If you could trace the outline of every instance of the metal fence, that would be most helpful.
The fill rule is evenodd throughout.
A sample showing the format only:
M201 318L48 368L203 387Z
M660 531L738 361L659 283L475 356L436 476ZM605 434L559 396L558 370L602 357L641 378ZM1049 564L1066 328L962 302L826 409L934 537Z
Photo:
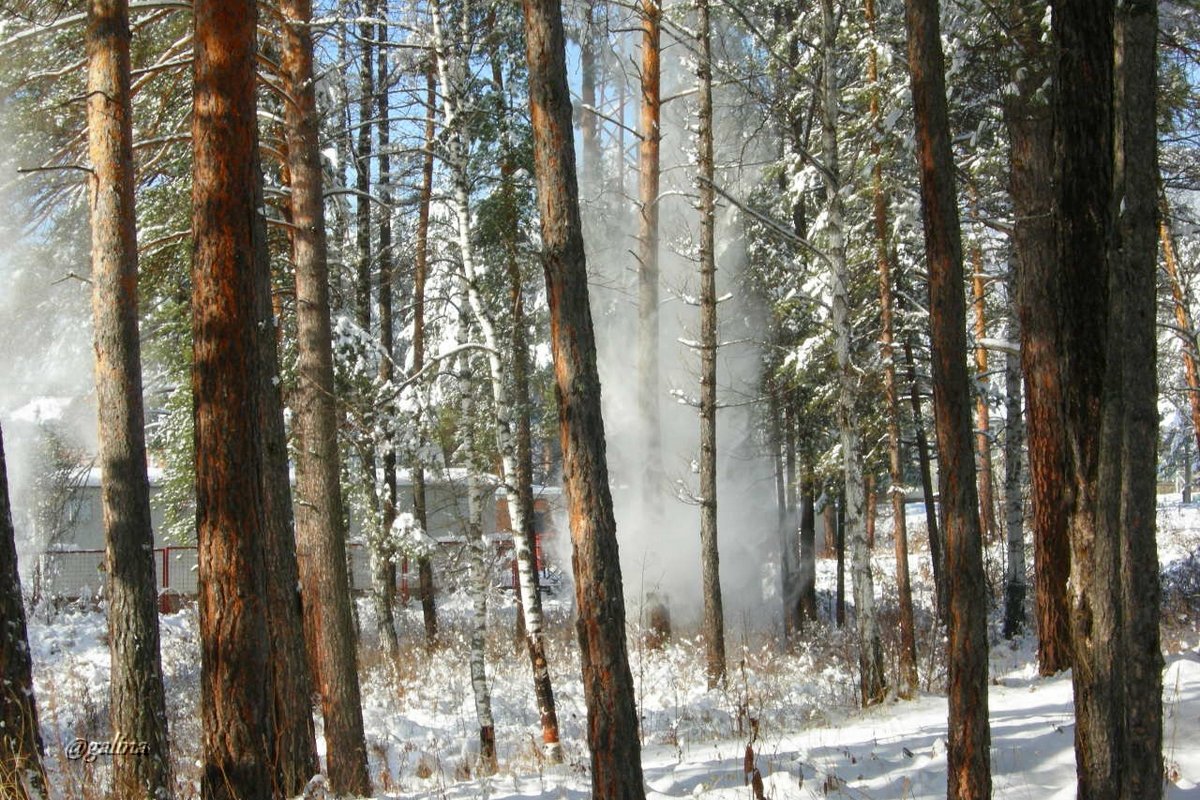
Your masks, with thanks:
M105 551L99 549L50 550L39 555L33 578L34 591L44 597L75 599L100 596L103 592L105 581ZM198 588L198 549L194 546L167 546L154 549L156 581L160 596L194 597ZM362 543L353 543L349 545L351 588L356 591L363 591L370 586L370 554ZM171 605L168 599L161 604L165 608Z

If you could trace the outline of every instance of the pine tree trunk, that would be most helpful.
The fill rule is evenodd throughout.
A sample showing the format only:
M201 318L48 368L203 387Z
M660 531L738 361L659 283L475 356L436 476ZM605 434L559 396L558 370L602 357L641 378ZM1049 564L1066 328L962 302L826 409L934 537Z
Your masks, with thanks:
M523 0L529 75L530 112L534 137L534 158L549 309L566 492L572 543L581 667L588 715L587 741L591 752L592 796L598 800L643 800L645 795L634 693L625 637L626 618L606 456L595 343L588 300L587 278L577 191L561 6L557 0Z
M659 339L659 205L661 132L660 127L660 62L661 10L660 0L641 0L640 6L642 27L641 64L641 95L639 159L639 222L637 256L638 262L638 404L644 461L641 478L642 512L646 519L644 524L652 529L660 516L660 486L663 479L661 445Z
M891 501L900 631L899 666L896 688L898 697L906 699L914 696L918 686L916 661L915 626L909 565L901 436L901 419L897 388L894 340L894 311L892 295L892 265L888 245L890 234L888 215L889 200L883 184L881 84L878 72L878 55L874 46L868 51L868 81L871 86L869 110L875 135L871 142L872 170L872 216L876 267L879 284L881 325L880 354L883 367L883 384L888 446L889 494ZM872 37L877 37L875 1L865 0L864 12Z
M1075 744L1080 799L1120 798L1124 778L1124 663L1117 640L1122 636L1119 522L1120 516L1121 358L1107 346L1123 321L1111 304L1109 271L1104 268L1113 231L1113 9L1111 4L1064 2L1054 6L1053 31L1059 52L1056 120L1060 230L1058 248L1063 338L1060 353L1068 449L1073 455L1070 485L1073 500L1068 517L1072 552L1070 586L1073 679L1076 714Z
M317 653L330 785L335 792L366 794L370 793L348 575L337 435L337 411L334 390L326 242L310 22L312 13L310 0L283 0L281 7L285 22L282 55L283 84L291 102L283 104L290 176L296 292L298 353L295 422L297 436L296 471L298 567L308 615L307 626Z
M1126 781L1121 797L1127 800L1157 800L1163 793L1163 754L1162 655L1159 634L1160 608L1160 570L1156 542L1156 478L1158 434L1156 345L1157 143L1155 96L1157 89L1157 2L1138 0L1118 5L1115 36L1117 80L1116 84L1117 144L1120 155L1116 197L1120 198L1120 249L1115 280L1109 285L1124 288L1122 322L1112 343L1122 349L1124 402L1120 484L1121 582L1124 653L1116 656L1126 661L1125 689Z
M833 0L821 0L823 26L822 47L823 56L821 113L823 161L825 182L828 254L832 267L833 299L832 320L839 377L837 411L844 471L844 497L847 539L850 554L858 638L861 698L864 707L880 702L886 693L882 646L875 614L873 580L864 519L864 479L862 470L860 437L855 418L855 405L858 392L857 371L851 361L850 272L846 254L837 131L839 108L838 72L836 42L837 28Z
M418 213L414 262L414 292L413 375L419 375L425 366L425 329L426 323L425 304L428 273L428 238L433 179L436 106L436 89L435 66L431 63L426 72L427 87L426 91L427 113L424 141L425 145ZM418 582L427 647L433 647L437 637L437 619L432 565L429 556L423 555L418 560ZM424 466L419 453L412 468L412 475L415 523L421 531L428 531L428 518ZM418 449L423 448L425 427L418 418L417 424L419 431Z
M258 323L261 373L259 378L260 418L264 465L260 480L265 514L265 553L267 573L268 625L270 637L275 721L275 764L277 785L284 794L300 794L310 779L320 771L312 709L313 680L303 630L303 606L299 585L288 450L278 352L279 329L272 288L271 264L265 217L255 217L255 307ZM254 185L256 207L265 207L261 182ZM256 163L255 174L261 176L261 165Z
M378 255L379 277L378 286L380 366L378 379L386 388L394 378L393 291L393 264L391 214L390 114L388 70L388 54L382 43L378 49L377 70L377 115L380 209L378 225ZM378 624L389 653L393 659L400 655L394 610L396 599L396 553L391 531L397 514L397 466L394 421L390 409L384 407L381 428L383 432L382 448L383 496L381 500L381 528L378 533L376 573L373 577L379 614ZM379 23L377 36L380 43L387 41L387 24Z
M0 618L5 621L0 641L0 684L9 688L0 694L0 786L11 792L12 800L45 800L48 796L43 761L43 748L33 687L31 659L8 489L7 470L2 431L0 431Z
M1025 385L1031 504L1033 516L1034 563L1039 672L1049 676L1070 667L1069 608L1067 586L1071 555L1068 533L1068 456L1062 408L1062 386L1057 362L1061 338L1057 328L1058 302L1055 207L1053 183L1054 161L1051 104L1038 94L1050 75L1050 54L1042 39L1043 2L1023 2L1016 7L1013 31L1024 55L1022 70L1014 76L1018 91L1005 99L1004 116L1010 143L1010 193L1013 199L1015 221L1013 239L1018 268L1017 286L1021 339L1021 359Z
M799 539L800 558L798 583L799 587L799 597L798 618L802 626L805 621L816 623L819 619L816 594L815 503L814 479L811 468L807 468L801 486L799 506L800 510Z
M825 508L826 537L832 532L834 552L836 560L836 579L835 622L838 628L845 628L845 531L844 516L841 499L830 499Z
M1193 434L1200 452L1200 369L1197 364L1197 336L1179 274L1179 261L1170 225L1170 211L1166 195L1159 186L1159 237L1162 249L1164 266L1172 301L1172 305L1175 321L1178 328L1177 334L1181 340L1181 348Z
M908 381L910 390L910 403L913 415L913 429L918 455L918 461L927 529L928 543L935 587L935 597L939 618L946 624L948 611L948 584L945 574L945 559L932 479L931 457L923 419L920 386L917 375L911 335L905 338L904 347Z
M1025 616L1025 600L1027 592L1024 529L1023 465L1024 423L1022 408L1020 351L1008 350L1005 354L1006 411L1005 418L1005 481L1004 496L1007 549L1003 635L1009 640L1023 632ZM1009 341L1015 341L1016 313L1016 271L1014 259L1010 264L1006 294L1009 299Z
M128 6L126 0L92 0L88 8L87 47L87 107L89 150L92 167L90 185L95 372L101 493L105 537L111 677L109 692L113 731L148 748L145 756L113 757L113 797L140 800L148 795L172 792L172 781L159 642L156 581L146 459L138 317L138 265L132 137Z
M253 2L194 3L193 210L193 389L201 652L201 709L203 740L201 795L207 800L271 796L273 784L274 723L271 662L267 616L264 506L259 476L264 462L258 423L260 417L258 335L254 290L254 183L256 175L255 42L257 12Z
M708 0L696 0L699 34L699 57L698 61L699 103L698 157L700 204L700 312L701 316L700 463L699 489L703 603L703 627L706 651L706 669L708 688L713 688L723 683L726 673L724 619L720 580L717 516L717 422L716 361L718 344L717 327L717 292L716 288L714 160L710 20Z
M949 676L948 797L952 800L985 800L991 796L988 709L988 664L986 630L986 600L978 501L973 471L969 379L966 368L966 317L963 290L963 258L954 177L937 0L906 0L906 20L928 269L935 415L939 457L940 495L946 521L946 570L949 610Z
M971 246L971 267L972 304L975 317L975 378L978 383L976 398L976 447L978 462L978 486L981 532L984 542L994 542L999 536L999 527L996 517L994 475L991 441L991 431L989 400L987 394L990 383L988 351L982 343L987 334L985 283L982 246L977 242ZM972 186L973 197L976 192Z
M772 380L768 390L769 396L770 436L776 475L776 495L780 549L780 581L785 639L802 629L799 614L800 593L799 580L799 545L797 533L797 521L794 511L794 486L789 486L783 442L783 413L780 407L782 389ZM793 440L792 473L795 470Z

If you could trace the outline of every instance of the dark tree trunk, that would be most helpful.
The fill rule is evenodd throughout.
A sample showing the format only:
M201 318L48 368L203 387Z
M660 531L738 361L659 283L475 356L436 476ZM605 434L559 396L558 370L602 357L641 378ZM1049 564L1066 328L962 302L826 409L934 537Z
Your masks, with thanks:
M610 495L594 337L588 301L587 278L578 202L561 7L557 0L524 0L531 120L534 133L534 157L549 308L566 491L572 539L581 664L588 717L587 739L591 753L592 795L599 800L642 800L645 796L633 682L629 668L625 636L625 612L615 526Z
M377 62L377 116L380 206L378 225L378 267L379 344L380 348L379 380L386 387L394 378L393 292L394 288L392 241L391 208L390 110L387 49L383 45L387 39L387 24L379 23L377 37L380 44ZM381 525L373 558L375 573L373 580L378 597L379 627L390 656L394 659L400 654L395 617L397 557L391 534L397 511L397 476L396 439L392 414L385 407L381 426L383 433L381 466L383 473L384 495L381 499Z
M1066 1L1053 6L1053 31L1059 53L1055 114L1060 224L1058 245L1060 302L1063 336L1059 353L1066 413L1065 424L1069 452L1073 453L1069 521L1072 554L1070 582L1073 680L1076 712L1075 747L1080 799L1119 798L1126 777L1124 765L1124 664L1117 641L1122 634L1119 523L1120 459L1104 451L1121 448L1121 359L1108 354L1109 337L1124 320L1111 312L1109 271L1106 267L1113 227L1113 5Z
M845 528L844 513L840 499L831 501L826 507L827 536L831 523L833 528L834 544L836 563L836 583L835 620L837 627L843 628L845 623Z
M0 694L0 785L16 800L45 800L48 796L43 761L43 748L33 688L31 659L8 489L7 471L2 432L0 430L0 618L5 621L0 639L0 684L8 688Z
M906 15L929 282L934 401L939 458L940 495L946 521L946 576L948 584L949 680L948 797L954 800L985 800L991 796L988 709L988 668L986 626L986 600L978 501L976 492L970 411L970 385L966 367L965 303L963 293L963 258L954 177L937 0L906 0Z
M1111 286L1124 288L1122 322L1111 345L1122 349L1124 402L1120 484L1121 579L1124 653L1116 656L1125 660L1126 783L1122 797L1128 800L1157 800L1163 793L1163 755L1162 656L1159 633L1160 573L1156 542L1156 479L1158 432L1156 348L1156 264L1157 246L1156 194L1157 140L1155 98L1157 89L1157 2L1138 0L1118 5L1116 24L1116 103L1119 163L1116 197L1120 199L1119 235L1122 241Z
M429 65L426 77L427 83L426 92L427 114L424 140L425 146L419 202L414 263L414 294L413 375L419 375L425 366L425 329L426 323L425 304L428 273L428 237L433 178L436 107L436 83L433 66ZM432 647L437 639L437 619L432 564L426 554L418 559L418 582L427 647ZM418 457L412 468L413 480L414 515L417 526L423 531L428 531L428 519L424 465ZM420 444L424 444L424 425L418 421Z
M1026 574L1024 527L1023 465L1024 421L1022 410L1020 352L1006 351L1005 358L1006 412L1005 417L1005 484L1006 566L1003 635L1009 640L1023 632L1025 622ZM1015 259L1010 261L1006 292L1009 302L1009 339L1014 340L1013 329L1016 324L1016 290Z
M267 614L264 505L259 477L264 463L258 424L260 418L258 334L254 286L254 183L256 179L255 37L257 14L254 2L194 3L193 218L192 312L193 316L193 389L201 652L201 712L203 731L202 797L206 800L270 797L273 791L274 711Z
M1021 359L1026 391L1026 412L1034 545L1035 599L1037 621L1039 672L1048 676L1070 667L1069 606L1067 588L1071 555L1068 533L1067 450L1058 359L1060 335L1057 326L1058 293L1054 186L1053 118L1050 101L1038 96L1050 73L1050 54L1042 39L1043 2L1022 2L1016 6L1013 31L1022 55L1016 93L1007 97L1003 113L1010 140L1010 185L1015 221L1013 237L1018 267L1017 291L1021 337Z
M310 650L317 654L330 786L337 793L370 794L348 577L337 434L337 411L334 390L326 242L310 22L312 13L310 0L283 0L281 7L285 19L282 59L284 85L290 99L284 106L290 177L297 308L298 380L296 395L296 469L298 567L305 599L306 629L312 638Z
M806 622L817 622L819 618L816 595L815 498L814 480L811 468L806 470L801 486L800 499L799 545L800 555L798 584L799 590L798 618L802 626Z
M933 483L930 451L923 417L920 386L917 374L911 335L905 338L904 348L910 393L910 402L913 415L913 428L918 457L918 462L927 529L928 543L935 585L935 595L938 614L943 623L947 622L948 604L948 594L943 547Z
M87 46L88 57L87 102L89 153L92 164L90 187L95 373L106 556L111 677L109 692L113 731L148 746L145 756L113 757L113 797L135 799L172 791L172 782L159 642L156 583L146 458L138 318L138 265L132 137L128 6L126 0L91 0L88 11Z
M706 672L709 689L724 682L726 670L724 620L719 568L717 513L717 312L715 233L715 208L711 43L711 27L708 0L697 0L699 53L697 71L699 82L698 149L700 207L700 308L701 322L700 353L701 357L699 493L703 602L703 628L706 651Z

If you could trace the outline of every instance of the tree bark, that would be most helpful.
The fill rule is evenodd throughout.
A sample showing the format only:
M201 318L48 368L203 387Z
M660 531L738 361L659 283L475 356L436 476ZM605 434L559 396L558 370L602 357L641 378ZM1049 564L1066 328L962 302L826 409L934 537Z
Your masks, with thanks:
M1115 198L1119 198L1119 233L1121 246L1111 286L1124 289L1121 324L1113 342L1123 350L1123 430L1120 484L1121 582L1124 655L1126 663L1125 692L1126 779L1122 799L1157 800L1163 793L1163 753L1162 656L1159 633L1160 573L1156 542L1156 478L1158 433L1156 345L1157 139L1155 98L1157 90L1157 2L1147 0L1118 4L1115 30L1117 139L1118 163Z
M489 586L488 562L489 546L482 527L482 507L487 494L478 464L481 457L474 432L475 419L473 374L470 351L463 348L458 358L459 423L463 449L467 463L467 491L468 511L466 536L470 554L468 579L472 598L472 610L469 667L473 697L480 734L478 772L482 775L493 775L497 768L495 732L490 689L486 672L487 597ZM461 348L468 342L467 298L459 297L458 344ZM434 5L435 32L438 12ZM442 36L435 33L440 49Z
M659 506L663 478L661 447L659 341L659 207L661 131L660 126L660 62L661 10L660 0L641 0L642 35L641 95L639 159L639 218L638 241L638 405L644 456L641 479L642 511L650 528L655 527L653 520L660 517Z
M1109 352L1109 341L1123 321L1111 304L1109 241L1114 232L1113 93L1113 5L1066 1L1053 6L1053 33L1058 46L1055 149L1057 157L1060 225L1058 247L1063 336L1060 355L1068 447L1071 454L1069 527L1072 552L1070 586L1073 679L1076 713L1075 745L1079 798L1118 798L1126 778L1124 762L1124 666L1117 643L1122 634L1119 523L1120 513L1121 375L1119 351Z
M275 722L275 764L278 789L286 795L301 793L310 779L320 771L312 709L313 680L304 636L302 599L299 584L288 449L278 352L279 326L273 300L271 266L265 217L257 216L255 222L255 300L259 334L261 429L264 465L260 480L265 512L265 553L267 573L268 623L271 651ZM254 186L256 207L264 207L261 184ZM255 174L261 177L261 166L255 166Z
M1020 353L1009 350L1005 354L1006 412L1005 419L1005 484L1004 495L1007 548L1003 634L1006 639L1012 639L1023 631L1025 618L1026 576L1022 450L1024 443L1024 421L1022 409ZM1006 293L1009 299L1009 340L1016 340L1013 329L1016 325L1016 272L1014 259L1010 266Z
M894 338L894 311L892 295L892 264L889 251L888 197L883 184L881 84L878 72L878 56L874 45L868 52L868 81L871 86L869 110L875 135L871 143L872 169L872 216L876 267L879 284L881 321L880 354L883 367L883 385L888 445L889 495L891 502L900 630L899 671L896 687L897 695L906 700L914 696L918 686L916 661L915 626L909 566L901 437L901 420L896 377ZM872 38L877 37L875 0L866 0L864 10Z
M805 621L816 623L819 619L816 594L815 502L814 479L811 468L806 468L804 477L801 484L800 501L799 545L800 553L798 585L799 585L799 605L798 618L802 626Z
M620 565L609 484L594 335L588 302L587 275L579 213L561 8L558 0L523 0L529 75L530 114L534 136L534 158L548 299L566 492L572 540L581 667L588 715L587 739L591 753L592 796L598 800L644 800L638 720L625 640L625 613Z
M911 407L913 415L913 429L918 455L918 463L921 480L930 556L934 578L937 613L944 624L948 622L948 584L945 571L945 559L933 486L931 460L928 441L923 418L920 385L917 375L911 334L905 338L904 347Z
M257 138L255 92L256 8L253 2L194 3L193 218L192 312L193 316L193 390L201 652L201 711L203 735L201 794L207 800L270 796L273 790L274 714L267 617L264 505L259 477L264 462L258 423L260 418L258 336L254 291L254 191Z
M433 151L436 126L436 88L435 65L431 63L426 72L426 92L427 114L424 140L425 146L419 202L414 261L414 293L413 374L420 374L425 365L426 288L428 276L428 238L433 181L434 155ZM438 631L432 564L427 554L418 558L418 582L427 647L432 647L436 641ZM417 526L423 531L428 531L428 519L424 465L419 452L412 466L414 509L414 516ZM425 425L418 419L418 451L425 445Z
M1200 369L1197 364L1197 337L1184 289L1179 276L1178 257L1170 225L1170 212L1166 195L1160 185L1159 192L1159 237L1162 249L1164 266L1172 301L1173 311L1181 344L1191 421L1198 452L1200 452ZM1185 494L1191 488L1189 480Z
M715 211L711 44L711 26L708 0L696 0L698 20L698 61L699 101L698 160L700 203L700 313L701 317L700 458L699 492L703 603L703 625L706 653L706 671L708 687L713 688L723 683L726 675L724 619L720 580L717 516L717 399L716 382L718 335L715 240Z
M101 500L105 535L111 677L109 692L113 732L147 746L145 755L113 757L113 795L131 800L173 791L160 653L154 551L147 471L138 316L138 269L130 80L130 35L127 0L92 0L88 8L87 47L87 106L89 153L92 166L89 195L91 216L94 341L99 462L102 472Z
M7 471L2 432L0 430L0 616L5 622L0 639L0 683L8 688L0 694L0 786L12 791L13 800L46 800L48 796L43 760L43 748L33 687L31 659L8 489Z
M295 422L297 435L296 470L298 567L307 617L306 626L317 656L330 785L336 793L370 794L348 576L337 435L337 413L333 376L327 254L310 22L312 15L311 0L281 0L284 19L282 59L283 80L290 101L283 104L290 176L296 292L298 353Z
M387 39L387 22L381 22L377 28L379 45L377 63L377 123L380 207L378 225L378 266L379 344L380 348L379 381L387 388L394 378L393 265L391 216L390 111L387 50L383 45ZM400 654L395 618L397 555L391 531L397 515L397 466L394 421L391 410L385 407L382 422L382 448L383 495L381 499L381 527L377 534L378 544L372 557L376 570L373 580L378 597L379 627L390 656L394 659Z
M837 129L840 103L838 60L836 44L837 26L833 0L822 0L822 96L821 109L823 168L825 184L828 254L832 267L833 300L832 317L838 372L837 416L844 470L844 512L848 546L850 551L859 657L861 699L864 707L880 702L886 694L886 679L883 666L882 644L875 615L873 581L864 517L864 485L860 435L855 418L855 406L858 394L858 375L851 359L852 322L850 316L851 275L846 252Z
M969 379L966 368L965 304L963 294L963 259L948 116L937 0L906 0L906 18L929 282L934 401L939 458L940 495L946 522L946 569L949 610L949 678L948 797L957 800L991 798L988 710L988 669L986 627L986 600L978 501L973 471Z
M1058 297L1054 176L1053 125L1051 101L1038 96L1050 74L1050 54L1042 39L1043 2L1024 2L1016 5L1013 31L1022 58L1015 79L1018 91L1005 99L1004 117L1010 143L1010 191L1014 207L1014 244L1018 267L1017 290L1021 338L1021 358L1026 394L1031 503L1033 518L1035 591L1039 672L1049 676L1070 667L1069 605L1067 587L1071 554L1068 533L1068 461L1061 381L1057 360L1061 345L1057 321Z
M988 350L982 343L987 335L987 320L985 291L986 277L984 271L982 246L976 241L972 246L970 255L972 270L971 278L975 341L974 355L975 367L975 378L978 383L975 401L976 425L976 448L978 460L978 486L981 532L984 542L995 542L999 536L999 528L995 510L995 487L991 439L991 428L988 392L990 384ZM977 194L972 186L972 195Z

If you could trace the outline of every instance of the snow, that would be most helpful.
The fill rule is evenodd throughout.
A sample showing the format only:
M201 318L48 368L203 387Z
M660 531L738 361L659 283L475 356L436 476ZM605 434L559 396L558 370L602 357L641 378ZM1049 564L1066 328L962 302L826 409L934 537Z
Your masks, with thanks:
M698 639L681 634L659 651L645 648L636 624L631 624L629 652L643 735L643 765L648 798L752 798L743 769L748 744L768 798L943 798L946 791L947 700L935 690L944 668L922 656L921 681L926 690L914 702L892 699L870 710L857 710L854 650L850 635L824 626L799 641L792 652L781 652L770 631L748 630L745 620L730 622L730 677L724 689L705 689L703 646ZM490 600L489 678L493 688L501 771L486 778L473 774L478 735L467 667L470 598L460 592L440 599L445 648L431 655L421 644L420 608L414 599L399 615L404 655L398 665L387 664L373 647L371 603L358 604L365 643L362 662L364 719L377 798L588 798L588 755L583 739L586 716L567 597L551 597L547 603L550 658L566 761L552 766L540 758L538 723L527 659L512 641L515 615L510 596L498 590ZM1032 635L1008 643L992 633L990 700L994 798L1053 800L1075 797L1072 688L1069 673L1049 678L1038 677ZM63 798L106 777L105 757L90 765L65 759L66 745L77 737L101 741L109 739L107 704L108 659L104 615L95 609L36 610L29 620L37 699L53 782ZM1192 598L1200 570L1200 507L1168 498L1159 507L1160 558L1167 581L1165 616L1182 614L1163 642L1170 647L1164 677L1164 750L1169 798L1200 798L1200 636L1192 619L1170 603L1176 583ZM193 796L199 773L199 665L196 611L187 609L161 617L163 664L180 796ZM892 593L894 560L888 557L890 520L881 517L873 562L881 599ZM929 603L927 554L918 551L912 562L918 604ZM819 561L818 584L823 594L833 586L833 562ZM922 541L923 513L913 504L909 522L915 543Z

